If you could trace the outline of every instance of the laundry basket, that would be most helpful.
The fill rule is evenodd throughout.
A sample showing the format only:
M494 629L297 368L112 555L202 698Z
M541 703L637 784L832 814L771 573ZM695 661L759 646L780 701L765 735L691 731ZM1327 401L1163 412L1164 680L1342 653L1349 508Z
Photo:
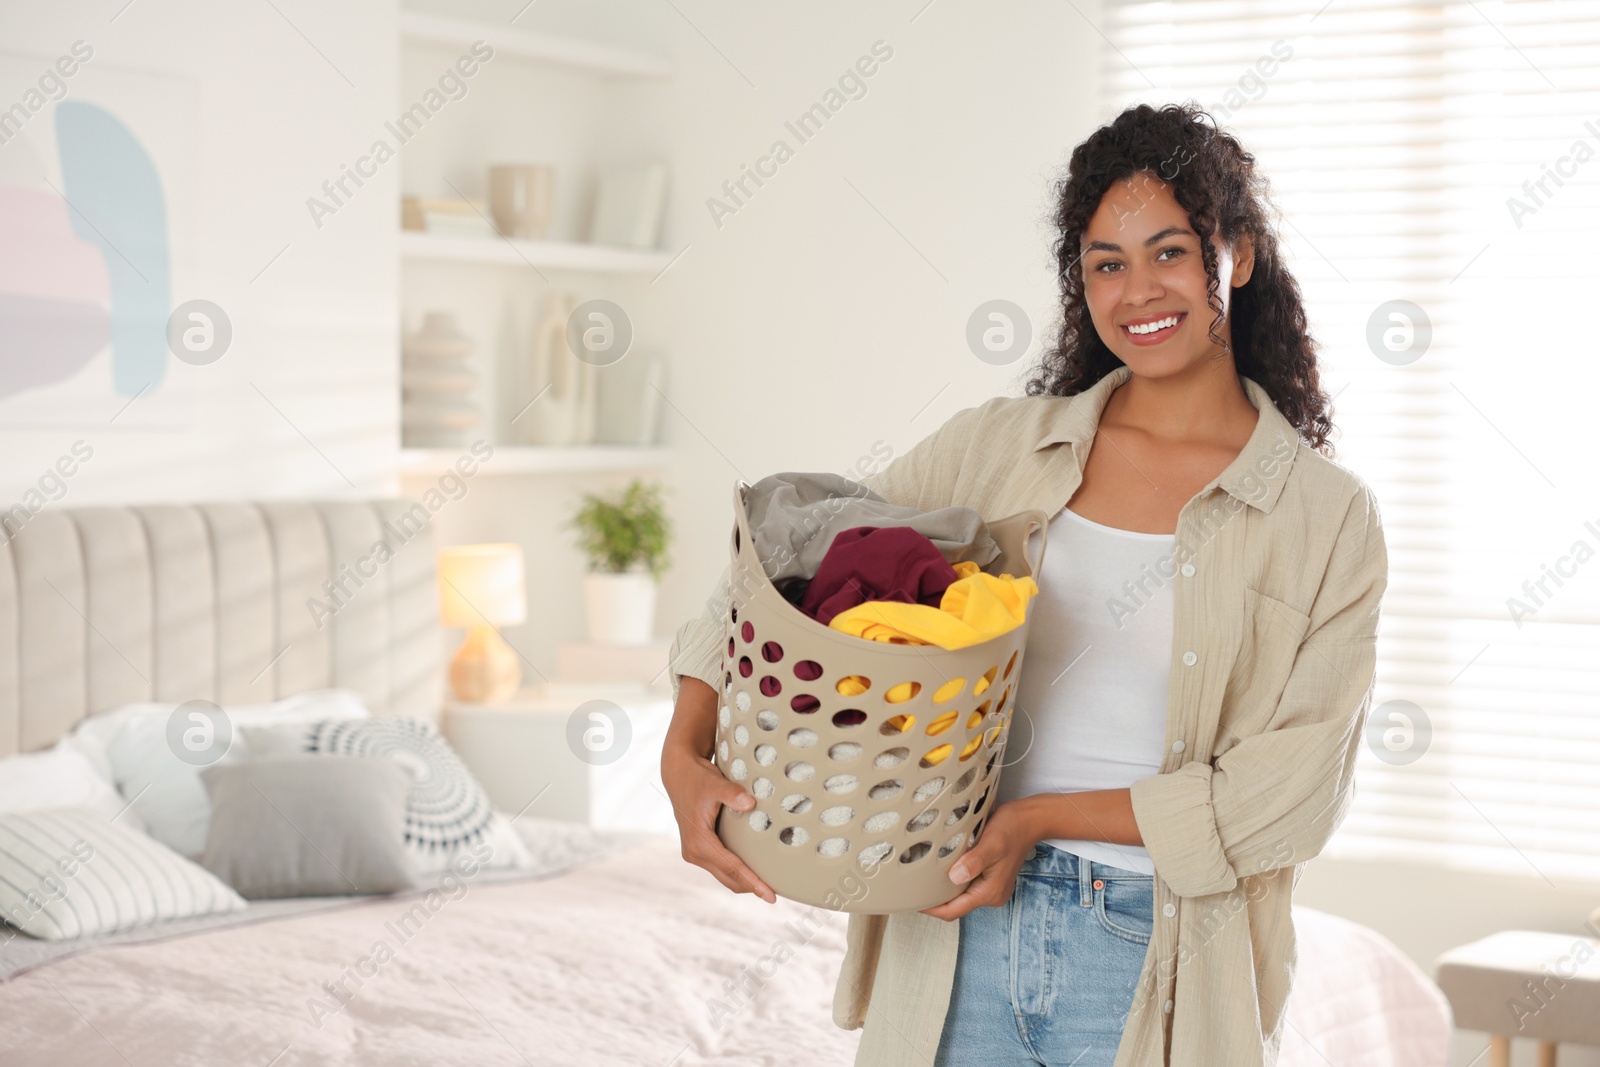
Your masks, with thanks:
M714 759L724 776L756 796L749 813L723 807L716 828L723 842L780 896L834 910L884 914L933 907L958 895L947 871L975 840L992 805L1025 642L1034 612L1030 603L1023 624L984 643L957 650L871 641L829 628L787 601L768 578L751 539L745 499L749 484L739 479L734 486L734 515L724 667ZM1047 514L1034 508L986 524L1002 552L984 571L1037 578L1048 528ZM1032 532L1040 533L1037 559L1026 556Z

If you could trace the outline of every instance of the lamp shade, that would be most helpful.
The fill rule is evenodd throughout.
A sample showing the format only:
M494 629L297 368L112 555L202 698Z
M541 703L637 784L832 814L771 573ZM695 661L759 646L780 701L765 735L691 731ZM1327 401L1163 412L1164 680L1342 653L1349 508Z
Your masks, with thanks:
M524 560L521 546L512 542L446 547L439 553L439 588L442 622L447 627L473 627L489 623L497 626L520 624L526 620Z

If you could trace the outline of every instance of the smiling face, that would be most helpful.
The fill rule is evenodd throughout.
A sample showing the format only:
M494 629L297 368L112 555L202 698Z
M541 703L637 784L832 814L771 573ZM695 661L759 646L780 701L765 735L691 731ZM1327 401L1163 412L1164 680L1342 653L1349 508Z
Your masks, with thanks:
M1105 193L1083 236L1082 265L1085 298L1097 333L1114 354L1139 375L1158 377L1181 373L1225 351L1207 335L1215 313L1206 303L1207 278L1199 240L1183 207L1173 197L1170 186L1153 175L1143 174L1116 184ZM1216 333L1230 345L1231 289L1247 282L1253 262L1248 236L1233 247L1214 237L1225 318Z

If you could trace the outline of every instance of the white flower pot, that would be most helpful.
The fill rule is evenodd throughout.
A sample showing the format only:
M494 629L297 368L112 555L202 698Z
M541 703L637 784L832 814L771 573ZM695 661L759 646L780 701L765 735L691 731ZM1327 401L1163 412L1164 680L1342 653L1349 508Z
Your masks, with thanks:
M584 577L584 589L588 637L591 642L604 644L633 645L648 644L652 639L657 583L649 572L635 572L587 572Z

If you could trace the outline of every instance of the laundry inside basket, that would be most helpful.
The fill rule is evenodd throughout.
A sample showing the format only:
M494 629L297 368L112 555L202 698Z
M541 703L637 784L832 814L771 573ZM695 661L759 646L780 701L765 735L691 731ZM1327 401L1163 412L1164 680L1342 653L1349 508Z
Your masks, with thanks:
M981 566L998 558L999 550L981 517L973 509L954 507L925 512L890 505L864 485L836 475L789 473L764 478L745 494L753 542L768 575L790 603L819 622L858 638L886 643L957 649L988 641L1022 624L1030 598L1039 592L1033 578L983 572Z

